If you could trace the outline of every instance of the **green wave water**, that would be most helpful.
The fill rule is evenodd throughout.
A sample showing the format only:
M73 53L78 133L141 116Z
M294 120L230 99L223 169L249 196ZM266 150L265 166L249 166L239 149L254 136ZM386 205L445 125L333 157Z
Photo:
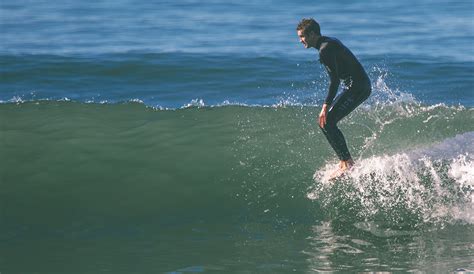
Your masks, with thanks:
M138 103L112 104L92 104L58 101L0 104L1 238L3 249L3 269L21 272L65 271L68 264L76 265L78 273L96 272L100 265L78 266L88 250L109 264L105 269L127 272L134 271L129 261L122 269L116 258L142 258L141 272L149 270L188 272L239 271L250 268L284 272L293 267L302 271L308 267L308 261L298 252L311 247L304 239L310 229L327 229L327 222L353 235L368 233L382 237L410 235L417 238L420 232L435 226L453 226L469 237L471 229L463 230L463 225L472 222L472 213L461 211L460 216L444 215L439 218L424 219L422 211L443 201L447 209L456 210L462 202L469 207L472 190L465 187L457 200L453 195L438 196L436 191L425 191L417 196L437 201L412 207L408 194L398 193L400 182L419 184L408 177L392 181L389 167L377 168L370 159L386 161L402 169L430 154L412 154L412 162L399 162L395 155L432 147L447 141L453 149L450 154L439 154L429 162L436 166L439 161L453 162L465 156L458 169L459 176L450 176L439 163L440 186L454 182L472 186L472 150L467 149L473 141L474 111L471 107L425 106L412 102L368 105L359 109L340 123L357 162L373 166L359 170L360 176L338 185L353 188L377 185L398 198L396 206L387 209L386 204L369 199L361 203L359 193L332 188L312 175L334 166L335 156L316 124L317 107L301 106L250 107L246 106L194 107L172 110L157 110ZM259 245L260 240L269 236L275 246L265 244L261 248L272 250L280 245L295 252L289 265L275 264L252 266L252 256L245 243ZM204 242L218 248L197 260L192 259ZM438 182L415 167L413 173L420 172L425 188L436 187ZM238 253L249 262L232 266L224 260ZM105 251L123 244L125 249L114 253L114 261L108 260ZM19 267L20 253L29 258L30 266ZM373 172L381 176L378 181L363 180ZM160 255L163 261L147 258L147 251ZM222 254L215 253L222 246L235 246ZM411 262L407 257L400 268L409 270ZM365 263L354 263L351 269L364 269ZM195 268L179 268L184 261ZM181 256L173 255L172 250L180 250ZM93 241L99 248L87 248ZM473 258L467 252L459 258ZM287 256L287 251L271 256ZM189 231L191 238L183 241ZM365 214L353 214L355 209ZM376 269L388 269L381 264ZM72 255L62 258L59 253ZM462 259L459 266L467 267ZM380 198L388 197L372 192ZM296 243L291 248L290 239Z

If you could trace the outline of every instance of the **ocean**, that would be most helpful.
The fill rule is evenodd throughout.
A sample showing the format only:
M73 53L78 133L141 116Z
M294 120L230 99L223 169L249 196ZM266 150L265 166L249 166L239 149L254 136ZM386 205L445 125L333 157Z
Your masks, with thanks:
M203 0L151 1L52 1L2 0L0 10L0 273L350 273L365 272L468 273L474 269L474 2L468 0L362 1ZM315 49L304 49L296 34L296 25L303 18L313 17L320 23L323 35L339 38L359 59L371 79L373 93L367 101L339 123L356 163L350 174L334 183L327 177L338 161L316 122L330 82Z

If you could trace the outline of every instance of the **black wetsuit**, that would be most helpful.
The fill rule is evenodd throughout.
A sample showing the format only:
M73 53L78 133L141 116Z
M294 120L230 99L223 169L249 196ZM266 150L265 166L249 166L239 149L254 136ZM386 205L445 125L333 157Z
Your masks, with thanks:
M347 160L351 158L346 142L342 133L336 125L340 120L351 112L364 101L368 98L371 92L371 86L370 81L364 69L352 52L337 39L324 36L322 36L317 39L316 47L319 51L320 61L325 67L330 77L330 84L328 93L324 103L328 105L328 111L326 117L326 122L325 126L321 128L330 144L337 154L340 160ZM341 79L343 83L343 91L335 98Z

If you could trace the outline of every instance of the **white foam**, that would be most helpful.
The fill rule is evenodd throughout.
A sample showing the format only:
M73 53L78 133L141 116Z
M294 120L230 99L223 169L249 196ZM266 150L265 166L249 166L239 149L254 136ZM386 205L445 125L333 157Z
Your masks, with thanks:
M468 132L427 147L403 152L392 155L373 156L359 161L344 178L335 183L328 180L330 174L335 167L335 163L329 163L315 173L314 178L316 183L312 191L307 196L311 199L327 199L319 194L327 195L336 184L349 184L353 192L345 194L355 203L361 204L363 209L362 215L369 217L384 211L393 213L400 208L411 213L416 214L426 222L442 222L448 220L458 220L474 224L474 132Z
M192 101L188 103L183 106L182 108L194 108L192 107L202 108L206 106L206 105L203 99L195 98L197 99L190 100Z

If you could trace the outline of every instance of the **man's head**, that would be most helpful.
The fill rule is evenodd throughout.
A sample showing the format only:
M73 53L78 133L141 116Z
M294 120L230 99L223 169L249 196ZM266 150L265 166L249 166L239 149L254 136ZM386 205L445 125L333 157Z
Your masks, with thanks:
M320 27L318 23L313 19L311 18L309 19L303 18L296 28L300 42L304 44L305 48L309 48L317 46L316 45L317 38L321 36Z

